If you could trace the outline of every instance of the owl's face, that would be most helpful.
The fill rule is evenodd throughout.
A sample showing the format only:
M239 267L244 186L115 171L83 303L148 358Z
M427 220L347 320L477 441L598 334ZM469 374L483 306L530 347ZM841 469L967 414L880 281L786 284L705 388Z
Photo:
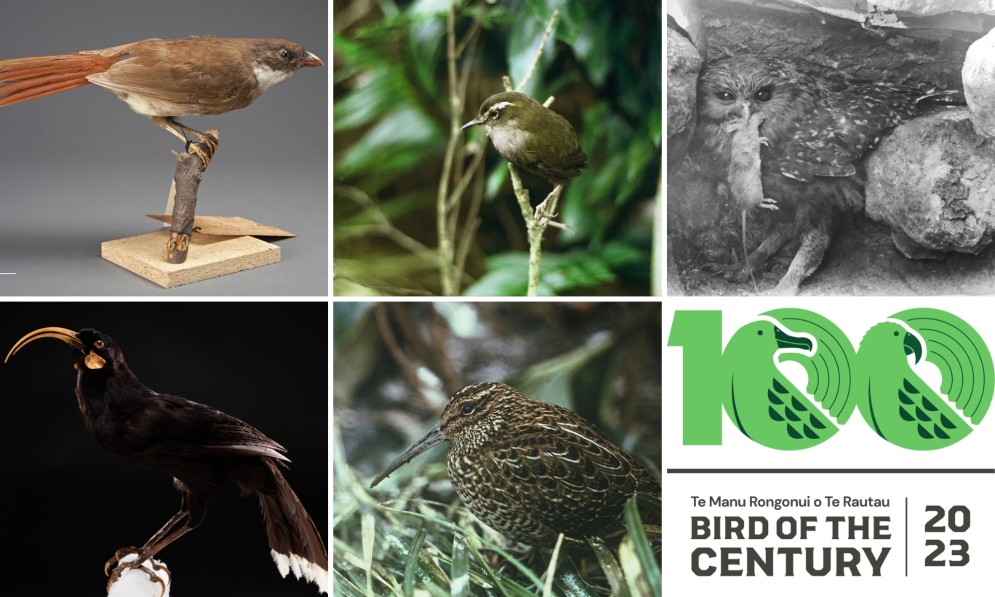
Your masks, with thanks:
M776 137L798 120L813 104L818 92L818 85L809 77L800 73L789 64L773 58L753 55L745 55L720 59L709 64L700 78L698 88L698 122L714 124L736 122L757 113L764 115L763 135Z

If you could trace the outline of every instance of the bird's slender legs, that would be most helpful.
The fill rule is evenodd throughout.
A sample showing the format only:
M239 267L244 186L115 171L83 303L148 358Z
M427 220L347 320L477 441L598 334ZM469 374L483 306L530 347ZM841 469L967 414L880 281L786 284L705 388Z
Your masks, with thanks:
M146 572L151 580L163 586L165 592L165 584L155 572L142 566L144 562L155 556L158 552L192 529L188 524L188 514L186 509L181 509L158 530L141 548L127 547L119 549L105 564L104 571L110 578L108 588L120 577L123 569L140 569ZM133 553L137 556L135 560L121 564L117 563L124 557ZM115 564L119 565L111 573L110 568ZM157 566L153 565L153 569L158 570ZM182 520L183 524L177 528Z
M165 117L151 116L150 118L154 124L166 130L184 142L185 150L193 153L200 157L206 170L218 147L218 139L213 135L202 133L183 124L171 117ZM199 143L194 143L187 137L187 133L197 138ZM204 145L207 149L203 149L199 144Z

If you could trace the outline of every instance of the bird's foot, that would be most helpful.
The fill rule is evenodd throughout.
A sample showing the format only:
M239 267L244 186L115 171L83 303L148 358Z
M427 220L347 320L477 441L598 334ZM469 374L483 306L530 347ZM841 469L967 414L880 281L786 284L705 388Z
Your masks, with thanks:
M109 594L111 589L121 578L124 573L129 570L140 570L148 576L150 582L160 585L161 589L160 595L165 595L172 576L167 567L152 559L141 559L141 550L135 547L120 548L105 564L104 570L109 579L107 585L107 590ZM165 573L165 580L159 573ZM113 570L109 569L114 564Z
M118 549L111 558L106 561L104 568L105 576L109 576L112 567L119 563L124 558L129 555L134 555L139 556L141 552L139 548L132 546Z
M565 228L564 225L552 220L559 214L553 213L549 213L547 210L547 201L545 200L535 208L535 212L534 214L536 227L540 229L545 229L546 227L551 225L555 227Z
M185 151L191 155L195 155L201 159L203 165L201 171L206 171L218 148L219 142L217 131L210 130L205 133L197 135L200 139L196 142L188 140L185 146Z
M758 204L761 208L765 209L774 210L779 210L776 200L771 198L763 198L763 200Z

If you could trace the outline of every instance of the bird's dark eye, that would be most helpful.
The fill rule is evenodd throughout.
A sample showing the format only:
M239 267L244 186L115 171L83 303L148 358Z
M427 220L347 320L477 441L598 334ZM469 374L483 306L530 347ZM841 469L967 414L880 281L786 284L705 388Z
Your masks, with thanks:
M899 336L899 332L897 331L895 331L894 334L895 337Z
M493 119L497 118L499 114L499 110L493 108L489 111L488 116Z
M96 340L94 343L94 347L97 349L102 349L105 347L105 343L101 340Z
M735 100L735 95L728 91L723 90L715 91L715 95L720 101L727 102L731 102Z
M762 336L763 334L763 330L758 330L757 334L759 335L757 336Z
M472 404L464 404L461 409L462 413L466 415L467 415L471 414L474 410L474 405Z
M291 53L286 49L281 49L280 53L280 57L285 60L289 60L291 56Z
M768 101L771 99L773 91L771 87L763 87L755 92L754 97L757 101L764 102Z

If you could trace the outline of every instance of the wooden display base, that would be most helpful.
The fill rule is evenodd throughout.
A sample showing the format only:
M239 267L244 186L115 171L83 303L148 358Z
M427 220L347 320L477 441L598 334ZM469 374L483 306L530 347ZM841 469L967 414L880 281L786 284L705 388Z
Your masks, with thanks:
M253 268L280 262L281 252L278 246L250 236L217 236L195 233L190 236L191 251L183 264L170 264L163 261L163 253L169 233L168 229L121 239L103 242L101 246L101 257L163 287L170 288L214 278Z

